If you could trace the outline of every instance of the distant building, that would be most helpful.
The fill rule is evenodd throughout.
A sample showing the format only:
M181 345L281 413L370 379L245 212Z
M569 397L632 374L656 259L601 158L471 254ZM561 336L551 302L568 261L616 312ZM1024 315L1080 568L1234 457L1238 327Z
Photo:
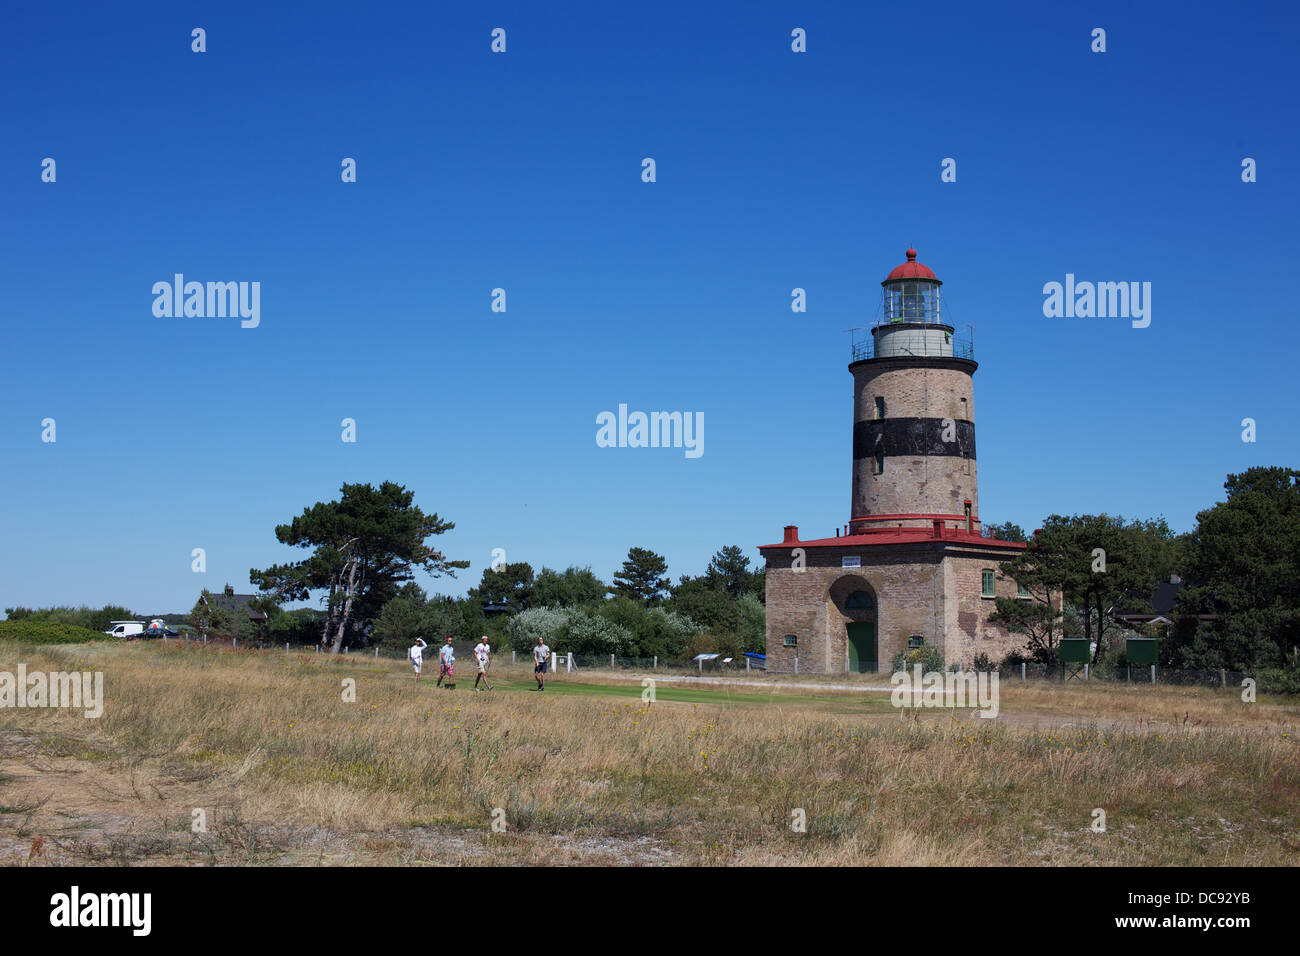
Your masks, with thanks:
M767 670L773 673L876 672L899 652L929 645L941 651L948 662L970 666L980 652L996 661L1021 644L1004 626L988 623L997 597L1021 597L1014 581L1001 580L997 565L1021 552L1027 545L980 536L973 407L973 344L945 321L940 305L940 280L908 250L907 259L883 280L883 318L864 335L854 338L850 368L854 384L854 409L851 513L848 524L832 537L801 541L797 526L786 525L782 542L759 547L766 560Z
M268 619L268 615L264 612L254 609L250 603L258 599L258 594L236 594L231 591L225 591L210 594L213 603L219 611L226 613L233 618L237 615L244 615L248 621L257 624L264 622ZM210 607L208 598L201 592L197 603Z

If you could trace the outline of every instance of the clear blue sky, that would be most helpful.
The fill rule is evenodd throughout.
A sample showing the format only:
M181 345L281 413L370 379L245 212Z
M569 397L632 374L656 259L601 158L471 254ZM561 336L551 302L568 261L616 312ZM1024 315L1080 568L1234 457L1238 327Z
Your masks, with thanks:
M1294 4L941 4L747 3L559 4L10 4L0 16L0 311L0 606L120 602L141 612L189 609L200 587L248 589L248 568L295 558L272 530L347 481L398 481L456 527L439 544L474 565L456 580L420 580L429 590L463 594L498 549L535 566L588 565L608 579L633 544L665 554L671 574L699 573L718 547L776 542L787 522L813 538L848 519L852 412L847 328L873 321L883 279L911 242L940 277L955 320L976 330L975 408L982 518L1034 527L1049 512L1164 516L1179 531L1222 495L1224 475L1258 464L1297 464L1297 104L1300 17ZM153 316L151 285L178 272L193 280L261 282L261 323ZM1093 281L1151 281L1153 321L1044 318L1042 286L1069 273ZM705 413L705 451L597 448L595 416L618 407ZM206 548L208 574L190 572L192 548ZM507 53L489 52L492 28L507 29ZM357 159L358 183L340 182L342 158ZM207 53L191 53L191 28L207 29ZM1242 158L1258 160L1258 183L1241 182ZM808 312L790 312L792 288L807 289ZM1090 52L1092 28L1107 29L1107 53ZM1242 418L1257 419L1258 443L1241 442ZM957 183L940 183L943 158L957 159ZM808 53L790 52L793 28L807 30ZM508 312L489 311L494 287L506 288ZM642 157L657 160L657 183L641 182ZM57 183L40 182L43 158L57 160ZM343 418L357 420L357 443L340 441ZM45 417L57 420L57 442L40 441Z

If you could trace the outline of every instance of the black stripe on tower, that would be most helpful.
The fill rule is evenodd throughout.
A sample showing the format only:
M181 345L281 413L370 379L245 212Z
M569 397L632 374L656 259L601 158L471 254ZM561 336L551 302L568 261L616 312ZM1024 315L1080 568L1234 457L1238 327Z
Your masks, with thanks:
M854 426L853 453L854 460L872 458L882 453L887 457L900 456L946 456L975 459L975 445L974 424L967 419L915 418L889 418L856 422Z

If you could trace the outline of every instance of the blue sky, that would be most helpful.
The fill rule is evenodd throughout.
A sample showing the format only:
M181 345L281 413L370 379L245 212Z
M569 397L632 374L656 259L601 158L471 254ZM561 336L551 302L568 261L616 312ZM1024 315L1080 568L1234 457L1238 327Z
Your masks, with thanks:
M974 326L981 519L1034 527L1049 512L1164 516L1179 531L1222 495L1224 475L1258 464L1296 465L1296 169L1295 78L1300 21L1294 5L889 5L745 2L716 4L283 4L10 5L0 16L0 274L4 336L0 367L0 606L120 602L141 612L188 610L201 586L248 588L248 568L294 558L272 529L350 481L398 481L456 527L438 543L473 566L456 580L420 578L431 591L463 594L499 549L534 566L588 565L608 579L634 544L664 553L672 574L699 573L719 546L769 544L792 522L806 538L830 534L848 518L852 411L847 328L873 321L884 277L912 243L941 279L955 322ZM1152 282L1152 321L1044 318L1042 286L1069 273L1083 280ZM705 413L705 452L597 447L595 416L618 407ZM261 321L154 317L152 286L180 271L190 280L261 282ZM207 53L191 53L191 28L207 30ZM358 182L340 182L342 158L356 158ZM792 288L807 289L808 312L791 313ZM493 27L507 30L507 53L489 51ZM1241 182L1242 158L1258 161L1258 183ZM1107 29L1107 52L1090 52L1092 28ZM957 183L939 181L945 157L957 159ZM806 29L808 53L790 51L793 28ZM1242 418L1257 420L1257 443L1241 442ZM642 158L656 159L657 183L641 182ZM206 549L207 574L190 571L194 547ZM489 311L495 287L507 290L507 312ZM341 419L356 419L357 442L341 441ZM57 160L57 182L41 182L43 158ZM57 442L41 442L42 419L56 419Z

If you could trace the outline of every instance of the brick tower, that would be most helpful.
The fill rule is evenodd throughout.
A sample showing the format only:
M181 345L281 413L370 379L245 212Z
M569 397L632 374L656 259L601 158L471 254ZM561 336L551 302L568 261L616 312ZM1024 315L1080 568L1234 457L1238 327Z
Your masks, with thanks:
M916 261L916 250L907 249L907 261L894 269L883 282L882 320L863 338L855 341L850 369L854 379L854 408L851 530L866 530L874 524L923 526L937 518L959 518L969 532L978 507L973 412L973 374L976 368L970 339L958 340L953 326L944 323L939 280L929 268Z
M905 261L884 279L881 318L869 328L855 330L849 369L854 384L851 507L848 523L831 537L802 541L795 525L786 525L782 542L759 547L766 560L767 664L769 671L817 673L872 672L887 668L897 654L927 646L939 649L947 662L970 666L979 653L997 661L1017 644L1004 626L988 622L997 597L1019 597L1015 582L1002 578L997 567L1025 546L980 536L973 407L973 344L946 321L937 276L908 248Z

